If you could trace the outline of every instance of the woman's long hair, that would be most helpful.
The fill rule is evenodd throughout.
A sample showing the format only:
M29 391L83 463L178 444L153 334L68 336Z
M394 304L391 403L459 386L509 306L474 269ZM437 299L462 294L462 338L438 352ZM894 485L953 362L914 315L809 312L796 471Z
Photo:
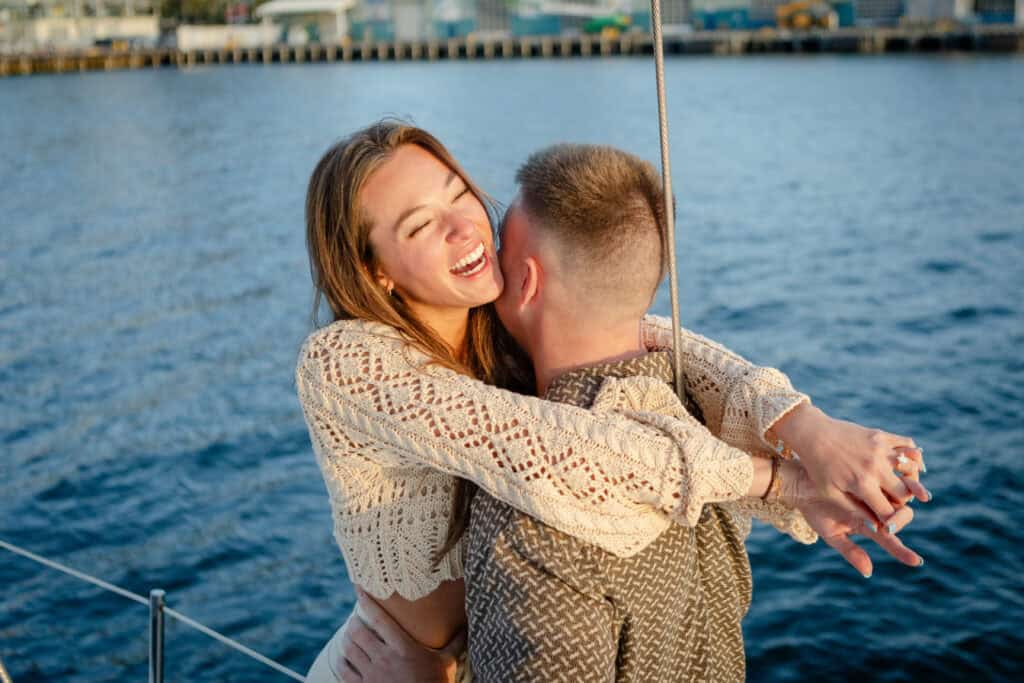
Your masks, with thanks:
M435 362L455 371L495 385L523 390L528 380L521 352L501 325L491 304L470 309L465 350L452 349L431 327L418 319L399 296L389 295L375 279L378 263L369 238L372 225L359 203L359 194L367 179L402 145L420 145L459 176L487 211L492 227L499 211L494 201L477 187L440 141L424 130L395 119L384 119L356 132L332 146L319 161L310 177L305 206L307 246L314 288L313 323L318 326L317 313L323 300L329 305L333 320L356 319L380 322L398 330L408 342ZM461 477L457 482L446 542L433 561L439 562L456 544L467 526L469 505L475 488Z

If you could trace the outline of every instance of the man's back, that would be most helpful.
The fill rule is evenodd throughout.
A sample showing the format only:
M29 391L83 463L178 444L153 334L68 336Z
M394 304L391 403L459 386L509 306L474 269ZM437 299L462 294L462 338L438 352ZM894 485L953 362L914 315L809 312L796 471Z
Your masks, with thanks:
M709 504L695 529L672 525L640 554L622 559L545 525L481 492L473 502L465 567L471 665L477 678L484 681L538 680L741 681L746 675L740 622L749 605L751 593L750 570L740 530L724 510ZM544 396L548 399L589 408L606 377L652 376L672 382L669 355L654 352L634 359L571 371L556 378ZM596 488L601 486L604 475L596 466L591 474ZM692 403L686 407L700 419L699 410Z

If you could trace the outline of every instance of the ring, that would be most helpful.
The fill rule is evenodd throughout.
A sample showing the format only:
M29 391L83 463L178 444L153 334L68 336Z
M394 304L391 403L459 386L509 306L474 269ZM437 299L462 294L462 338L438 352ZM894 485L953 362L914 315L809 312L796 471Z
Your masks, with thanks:
M894 463L893 470L898 476L908 476L917 472L918 467L918 463L905 455L904 453L896 451L892 457Z

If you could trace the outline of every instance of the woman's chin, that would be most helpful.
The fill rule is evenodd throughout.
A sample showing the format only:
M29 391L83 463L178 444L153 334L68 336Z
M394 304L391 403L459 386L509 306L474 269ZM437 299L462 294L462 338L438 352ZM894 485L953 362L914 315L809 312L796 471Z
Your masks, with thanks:
M504 287L504 280L501 272L497 267L494 259L488 256L486 264L483 270L468 277L456 276L458 280L457 288L463 291L465 297L470 303L470 307L484 305L492 302L499 297Z

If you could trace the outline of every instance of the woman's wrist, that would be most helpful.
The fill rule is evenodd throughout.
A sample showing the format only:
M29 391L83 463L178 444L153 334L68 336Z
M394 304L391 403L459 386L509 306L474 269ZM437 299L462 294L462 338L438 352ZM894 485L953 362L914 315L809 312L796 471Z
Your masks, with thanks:
M751 456L754 472L749 490L748 488L747 496L753 498L763 498L768 491L772 481L773 468L772 459L768 458Z
M800 454L812 453L815 449L815 439L824 425L831 420L825 412L808 402L803 402L788 412L771 426L765 433L765 439L779 452L789 455L793 453Z
M805 469L797 461L786 461L780 465L778 494L775 499L787 507L793 509L797 509L803 504L810 502L816 497L815 490Z

